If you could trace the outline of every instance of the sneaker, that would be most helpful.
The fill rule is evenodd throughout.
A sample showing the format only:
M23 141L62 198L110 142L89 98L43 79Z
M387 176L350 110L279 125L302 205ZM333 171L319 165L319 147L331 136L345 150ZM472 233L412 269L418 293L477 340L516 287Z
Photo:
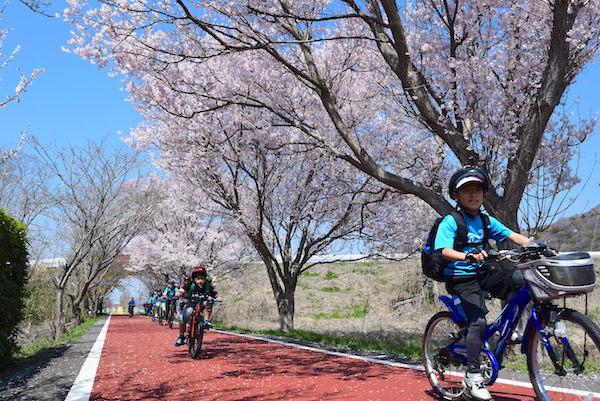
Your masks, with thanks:
M508 343L509 344L521 344L523 340L523 336L520 332L516 331L514 331L511 335L511 337Z
M203 324L204 328L211 328L212 326L211 322L207 320L205 320Z
M492 400L491 395L484 385L484 381L482 375L479 373L471 373L467 372L464 379L463 383L465 387L464 393L467 398L473 399L481 401L485 401Z
M179 336L175 343L175 346L180 346L184 344L185 342L185 337L181 336Z

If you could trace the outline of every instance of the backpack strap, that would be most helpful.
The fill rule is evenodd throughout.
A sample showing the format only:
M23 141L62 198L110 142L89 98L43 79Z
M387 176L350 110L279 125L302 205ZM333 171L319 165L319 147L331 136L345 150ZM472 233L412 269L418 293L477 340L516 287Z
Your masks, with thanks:
M454 249L459 251L463 249L467 244L467 225L463 215L459 211L453 210L450 214L452 215L457 224L457 231L454 242Z
M482 221L484 233L483 243L483 248L486 249L488 248L488 244L490 227L490 220L488 215L483 213L480 213L480 217Z
M468 230L466 222L463 215L458 211L455 210L450 213L456 221L458 227L457 232L455 237L454 250L461 250L468 245L471 245L467 241L467 232ZM480 217L482 221L483 229L484 234L482 244L485 250L488 245L490 226L489 216L483 213L479 213ZM478 245L477 243L472 245Z

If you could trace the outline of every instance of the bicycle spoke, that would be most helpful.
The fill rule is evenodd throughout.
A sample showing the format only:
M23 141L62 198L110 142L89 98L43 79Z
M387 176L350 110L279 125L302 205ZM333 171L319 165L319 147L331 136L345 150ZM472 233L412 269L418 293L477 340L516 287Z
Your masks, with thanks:
M591 320L581 313L568 309L562 311L559 316L554 333L548 335L549 344L551 351L555 356L558 367L556 367L546 347L541 340L540 332L534 331L529 339L528 354L528 363L532 382L538 398L545 401L554 400L567 401L586 400L584 401L600 400L600 330Z
M463 392L462 380L464 375L464 369L462 359L448 349L453 344L456 346L464 346L464 340L457 341L456 337L460 328L452 319L450 313L446 312L441 312L433 316L425 331L423 342L423 356L425 368L428 378L434 390L447 399L455 399L461 397Z

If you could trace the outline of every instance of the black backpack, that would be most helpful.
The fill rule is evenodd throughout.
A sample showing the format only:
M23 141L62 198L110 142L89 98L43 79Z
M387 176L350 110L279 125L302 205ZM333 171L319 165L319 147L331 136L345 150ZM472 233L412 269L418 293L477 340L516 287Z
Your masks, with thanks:
M440 222L444 219L441 217L436 219L428 235L426 243L421 252L421 257L422 271L427 277L437 281L444 282L449 280L449 276L444 275L444 270L448 263L443 257L441 251L434 251L435 238ZM451 214L457 223L458 226L453 249L460 251L467 245L475 246L481 243L469 244L467 241L467 224L462 214L457 211L452 211ZM487 244L488 236L490 225L489 218L486 214L480 213L483 225L484 233L484 237L483 244Z

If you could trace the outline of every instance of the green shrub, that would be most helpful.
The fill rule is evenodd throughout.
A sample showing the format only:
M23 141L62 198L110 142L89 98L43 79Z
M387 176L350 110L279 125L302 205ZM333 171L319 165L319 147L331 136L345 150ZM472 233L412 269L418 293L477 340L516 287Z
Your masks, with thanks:
M27 274L28 258L26 246L26 233L25 226L0 210L0 304L4 308L0 316L0 368L8 365L17 349L15 338L18 323L22 320L23 299L28 278Z
M52 315L56 296L55 286L51 284L54 278L54 272L50 269L46 267L36 267L30 274L28 282L26 286L25 296L23 300L24 307L23 312L23 320L31 322L35 324L50 320Z

